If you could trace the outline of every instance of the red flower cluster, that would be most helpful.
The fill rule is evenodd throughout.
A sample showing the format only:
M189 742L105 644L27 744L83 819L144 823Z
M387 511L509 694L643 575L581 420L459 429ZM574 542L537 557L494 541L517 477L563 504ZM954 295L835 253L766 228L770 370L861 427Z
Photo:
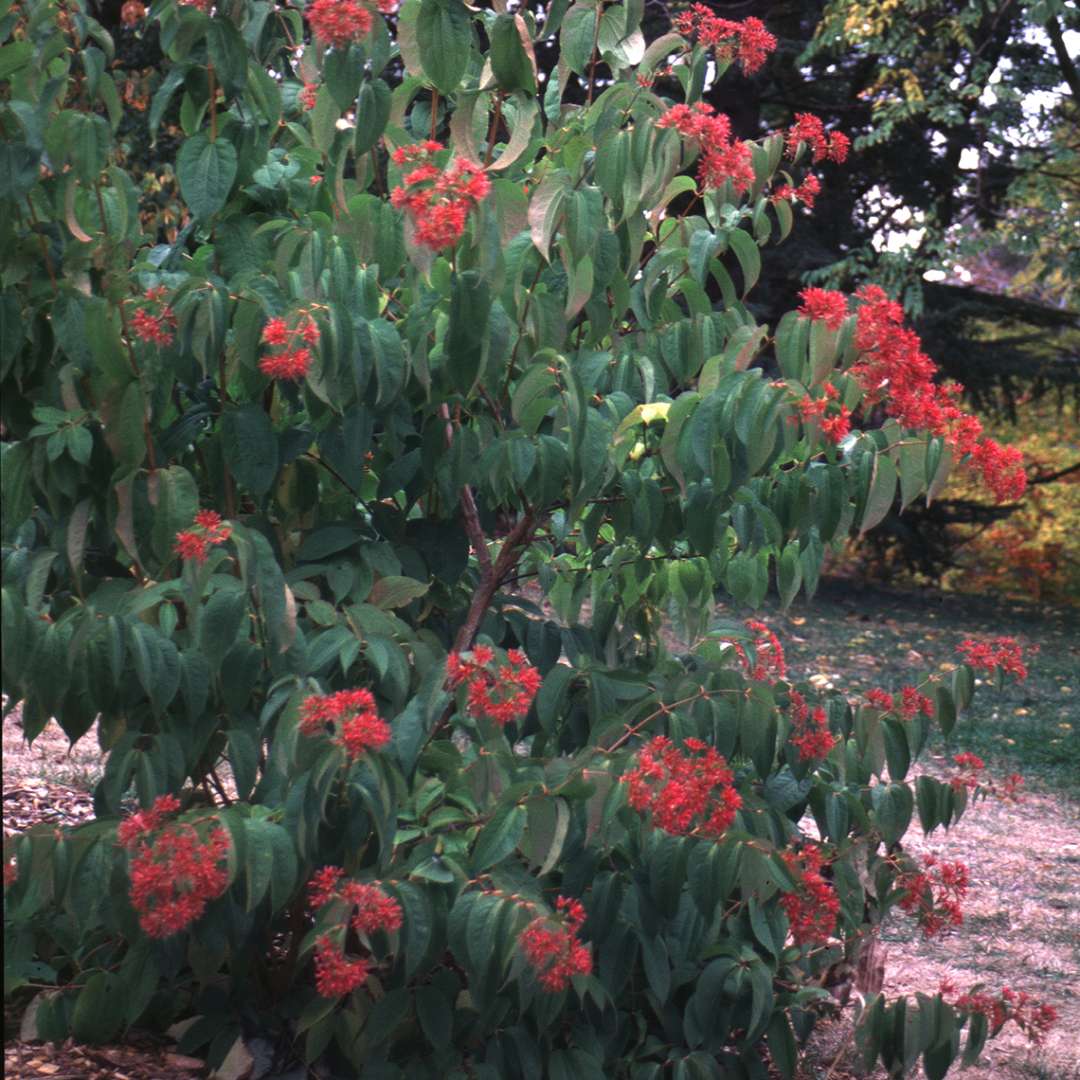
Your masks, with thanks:
M639 750L636 768L623 775L622 781L629 785L628 802L636 811L649 813L655 826L673 835L688 835L695 832L718 839L731 826L743 801L734 786L734 776L725 759L713 748L696 739L685 739L686 753L675 747L667 737L657 736Z
M1020 680L1026 679L1028 670L1023 660L1023 648L1014 638L999 636L985 641L966 639L957 646L957 651L963 656L965 664L993 675L998 669L1006 673L1014 675Z
M223 864L231 847L226 831L215 826L204 841L192 826L180 824L169 826L154 839L149 836L161 827L165 816L179 809L179 803L172 795L157 798L151 810L136 813L118 828L118 841L132 853L130 864L130 901L140 917L140 926L150 937L163 938L179 932L203 915L207 902L223 894L228 885L228 872Z
M365 981L370 970L370 963L367 959L358 957L347 957L342 950L337 947L329 935L324 934L318 938L316 945L315 964L316 989L319 995L325 998L337 998L344 994L350 993Z
M403 176L403 184L390 193L392 204L408 213L414 224L416 242L437 251L453 246L463 234L468 213L490 194L491 182L483 168L461 157L454 158L449 169L443 171L431 159L433 155L445 149L439 142L428 140L421 143L396 148L392 156L394 163L400 166L415 164L414 168Z
M981 758L971 752L963 752L952 758L958 770L948 781L955 791L966 789L972 791L980 788L1003 801L1014 802L1020 801L1020 790L1024 783L1022 775L1015 773L1010 774L999 784L985 775L985 764Z
M730 121L726 115L714 113L712 106L701 101L693 106L681 104L673 106L656 122L658 127L675 129L681 136L697 141L702 149L698 172L698 181L703 188L717 188L730 180L736 193L741 194L749 190L755 180L752 162L752 150L748 142L731 139Z
M353 689L326 695L311 695L301 704L299 729L301 734L309 736L333 732L335 742L343 747L351 760L359 759L366 751L382 749L391 739L391 727L378 716L374 696L367 689Z
M798 310L799 315L814 320L823 321L829 330L836 331L840 329L848 314L848 301L846 296L840 291L809 287L800 292L799 296L802 302Z
M899 904L902 910L915 915L926 937L932 937L946 927L962 925L963 919L961 903L968 891L969 875L967 867L961 862L939 862L932 854L925 858L925 870L905 872L897 879L896 886L906 891Z
M850 147L850 141L847 136L840 132L826 133L821 119L809 113L796 113L795 122L786 134L786 145L789 156L796 157L800 144L805 143L810 147L813 163L825 160L841 163L846 160Z
M263 329L261 341L273 347L279 347L280 351L263 357L258 364L262 373L270 378L294 381L299 381L307 375L312 361L310 346L317 344L321 335L317 325L310 316L302 312L299 321L291 327L285 318L275 317L268 320Z
M3 883L5 889L16 882L18 878L18 865L14 856L4 862L3 873Z
M813 209L817 195L821 193L821 184L819 180L813 173L808 173L798 186L793 187L789 184L782 185L769 197L774 201L781 199L793 200L802 202L809 210Z
M314 874L309 885L309 900L311 908L316 910L336 900L342 900L351 910L350 926L359 933L370 934L380 930L391 932L400 929L403 919L402 910L398 901L374 885L350 880L342 881L345 872L339 867L326 866Z
M195 514L194 529L181 531L176 534L173 551L182 558L202 564L206 562L210 547L226 542L231 534L231 526L224 524L219 514L215 511L203 510Z
M741 660L749 678L758 681L774 681L786 678L786 661L783 649L777 635L764 623L754 620L746 620L745 625L755 636L754 647L755 661L751 663L747 654L741 645L735 644L734 649L736 654Z
M163 302L168 290L163 286L147 289L144 297L150 306L139 307L131 317L131 326L135 334L143 341L161 346L168 346L173 340L173 330L178 322L172 308Z
M976 417L963 413L955 401L962 389L957 384L941 385L933 381L938 368L922 350L918 334L902 326L903 309L876 286L864 286L855 295L864 302L858 311L855 344L863 354L850 371L860 383L870 404L882 400L887 414L896 418L905 427L924 430L943 437L962 454L970 455L969 465L979 473L998 501L1015 500L1023 494L1027 482L1022 465L1022 456L1016 448L1002 446L991 439L981 437L982 426Z
M325 44L346 49L353 41L359 41L368 35L374 24L373 14L367 7L354 0L314 0L305 11L314 34Z
M761 68L769 54L776 49L777 41L758 18L750 17L739 22L718 17L704 4L695 3L690 9L676 16L673 21L674 31L689 38L696 34L700 44L707 48L714 48L718 61L727 62L737 58L745 74L753 74Z
M839 392L830 382L823 385L824 396L819 398L805 396L796 403L804 423L811 420L817 423L825 437L835 444L842 442L851 431L851 412L844 404L837 404L837 411L828 414L829 404L838 398Z
M1012 1021L1024 1032L1030 1042L1037 1045L1041 1043L1058 1018L1057 1012L1052 1006L1037 1001L1022 991L1017 992L1005 987L996 995L975 988L948 1003L957 1009L972 1014L981 1014L986 1017L991 1036L996 1035L1006 1023ZM955 987L947 980L940 985L939 992L944 1000L955 994Z
M573 976L591 974L592 960L590 950L576 937L585 920L585 912L579 901L559 896L555 907L562 917L561 921L546 917L537 917L520 934L519 943L526 959L535 970L540 984L548 992L558 992L568 987Z
M824 860L819 846L808 846L799 851L787 851L782 854L787 866L800 881L799 891L784 893L779 901L788 916L792 937L797 945L826 944L835 929L840 903L834 889L822 874Z
M954 756L953 760L958 770L950 779L950 784L954 790L960 790L967 789L973 791L980 785L985 764L983 760L973 753L964 752Z
M141 838L158 829L166 817L179 812L181 802L173 795L167 794L157 798L150 809L138 811L122 822L118 827L117 838L120 845L130 850Z
M827 714L823 707L817 706L811 711L805 700L797 690L791 690L789 694L792 727L789 739L798 752L800 762L825 757L832 749L838 740L830 733Z
M306 112L314 109L317 102L318 88L318 84L314 83L305 83L297 98L299 104Z
M467 711L475 718L487 717L502 727L513 720L524 719L542 682L539 672L529 664L526 655L516 648L507 652L507 664L495 666L493 649L485 646L476 646L468 656L454 652L447 657L447 683L451 690L467 683Z
M929 718L934 715L935 708L933 700L920 693L916 687L908 686L903 688L898 698L881 689L873 689L867 692L867 700L870 705L887 712L896 712L904 721L911 721L920 711Z

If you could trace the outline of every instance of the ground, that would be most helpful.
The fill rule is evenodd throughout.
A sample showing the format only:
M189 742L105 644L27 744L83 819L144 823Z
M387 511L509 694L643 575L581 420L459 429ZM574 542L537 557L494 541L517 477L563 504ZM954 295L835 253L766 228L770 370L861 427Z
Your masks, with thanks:
M973 806L949 833L937 832L927 839L914 826L905 843L914 852L930 851L968 864L973 879L962 928L927 942L902 915L887 930L886 994L934 992L945 978L964 990L977 983L1023 990L1056 1006L1060 1020L1042 1047L1030 1047L1022 1037L1008 1032L989 1044L979 1065L960 1075L967 1080L1080 1080L1080 622L1074 612L1037 605L931 592L894 592L832 581L808 607L801 602L786 614L765 614L784 644L795 676L852 692L878 686L894 691L921 673L956 661L955 645L969 635L1009 634L1038 649L1028 681L998 690L982 686L970 711L954 732L949 746L933 743L925 768L944 776L951 755L965 749L981 755L995 774L1022 772L1027 793L1019 804L988 800ZM60 729L53 724L27 749L13 716L3 722L5 833L44 819L70 825L91 815L89 792L102 764L92 733L69 752ZM5 1046L5 1077L162 1079L206 1075L157 1040L104 1048L50 1047L9 1039ZM851 1010L838 1021L819 1029L805 1055L801 1080L841 1080L852 1075L848 1059Z

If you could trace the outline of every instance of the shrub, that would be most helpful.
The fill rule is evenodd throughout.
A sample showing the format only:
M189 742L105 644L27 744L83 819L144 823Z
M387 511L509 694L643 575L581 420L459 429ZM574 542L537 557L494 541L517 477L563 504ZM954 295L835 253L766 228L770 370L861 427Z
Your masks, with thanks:
M0 311L3 393L3 688L32 740L53 715L74 742L94 726L107 760L91 823L65 832L38 826L17 839L6 875L7 993L42 987L35 1020L42 1037L108 1040L129 1026L191 1021L180 1044L218 1064L238 1037L258 1031L363 1076L764 1076L767 1061L788 1077L830 983L892 908L903 907L929 931L956 920L966 878L952 863L918 867L901 846L914 813L927 831L956 821L977 783L907 779L933 721L948 732L974 688L967 664L860 703L789 682L780 641L761 623L708 623L717 592L749 607L814 591L826 547L878 523L894 501L936 495L954 462L968 462L1001 498L1024 486L1016 455L982 436L880 289L848 297L812 288L770 334L745 303L766 245L783 239L821 184L807 164L843 161L848 141L802 113L791 130L745 141L699 101L703 85L735 63L752 72L776 44L765 27L693 11L647 46L635 4L553 6L546 15L471 10L458 0L408 0L404 7L318 0L305 11L254 0L153 4L164 59L147 116L152 133L175 102L185 136L175 167L188 218L174 242L148 237L116 133L121 113L109 38L78 0L31 0L4 15L1 197L6 269ZM920 1057L934 1077L1012 1017L1038 1035L1049 1014L979 992L890 1003L871 994L859 1022L861 1055L900 1074ZM550 79L538 78L533 44L557 34L561 61ZM996 642L970 648L981 664L1020 660ZM660 631L668 618L683 624L693 648L675 649Z

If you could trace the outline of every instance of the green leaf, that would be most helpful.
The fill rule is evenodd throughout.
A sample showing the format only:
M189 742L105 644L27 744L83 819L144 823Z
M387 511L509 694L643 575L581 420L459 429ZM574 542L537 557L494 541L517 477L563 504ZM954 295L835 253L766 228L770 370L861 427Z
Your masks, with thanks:
M778 587L782 607L786 609L794 599L798 592L802 581L802 569L798 544L793 541L785 546L781 554L777 567Z
M569 804L562 798L540 797L527 801L527 826L521 846L522 853L535 865L539 866L538 875L542 878L554 868L562 852L569 829L570 819Z
M446 366L450 393L466 396L470 394L479 376L492 301L490 289L477 270L468 270L455 275L452 286L449 326L445 338Z
M22 349L25 338L25 329L18 297L12 292L6 292L0 296L0 379L5 379L14 361Z
M503 13L498 15L489 31L491 46L489 54L493 73L500 88L508 92L520 90L532 96L536 91L536 63L531 40L524 20L520 15Z
M247 596L244 591L235 589L226 590L222 589L214 593L210 598L200 616L199 625L201 648L213 672L217 673L225 656L236 643L241 627L246 623L248 614Z
M770 1019L767 1029L766 1038L773 1064L780 1073L784 1080L793 1080L798 1063L798 1050L786 1012L775 1012Z
M219 17L211 20L207 29L207 46L210 60L213 64L218 82L228 97L235 96L242 92L247 82L247 65L248 53L247 46L240 32L231 21Z
M429 583L402 576L391 575L378 579L373 586L367 602L384 610L399 608L426 594L430 587Z
M222 209L227 201L238 170L238 159L236 150L226 138L219 138L212 142L205 133L200 132L184 141L177 158L177 173L183 198L196 217L204 222Z
M239 482L255 496L265 495L272 486L278 470L278 444L269 418L260 405L252 403L236 408L227 408L222 415L220 427L222 449L226 464Z
M22 199L37 182L39 173L38 164L42 154L25 143L6 140L0 141L0 198L15 200Z
M452 1036L453 1020L453 1008L443 993L437 986L429 984L418 988L416 992L416 1001L417 1013L421 1028L425 1036L436 1050L442 1049L449 1045Z
M598 15L595 6L583 3L574 3L565 15L560 31L560 56L575 74L584 75L593 55L598 29L597 21Z
M478 835L472 851L471 864L476 872L483 871L505 859L520 843L527 821L527 812L524 806L512 804L499 808Z
M109 1042L123 1027L125 1022L124 989L116 975L100 971L90 976L77 998L72 1019L72 1033L79 1041L93 1044Z
M875 454L873 469L859 528L862 535L881 522L891 509L895 495L897 480L897 470L891 459L883 454Z
M462 0L422 0L416 22L416 40L424 73L440 92L448 95L457 89L468 67L472 45L472 31L469 13Z
M356 127L354 139L354 153L359 157L375 147L385 131L390 114L392 93L388 85L381 79L372 79L363 83L359 92L356 109Z
M761 260L760 251L757 244L748 233L740 229L736 229L728 234L727 239L738 260L743 278L743 297L751 290L759 278L761 269Z

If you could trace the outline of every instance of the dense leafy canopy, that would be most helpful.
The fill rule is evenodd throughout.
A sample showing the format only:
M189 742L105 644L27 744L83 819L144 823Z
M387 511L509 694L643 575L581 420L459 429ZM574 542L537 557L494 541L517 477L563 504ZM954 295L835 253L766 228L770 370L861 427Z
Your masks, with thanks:
M35 0L3 12L0 199L3 236L3 687L32 739L54 715L73 741L93 727L108 758L91 823L64 834L40 828L17 840L5 902L7 991L46 982L35 1019L43 1037L106 1040L127 1026L194 1019L181 1044L219 1063L241 1034L267 1030L304 1055L371 1076L764 1076L767 1060L788 1077L834 973L848 969L889 910L900 906L930 931L951 916L967 882L951 863L919 868L900 843L915 814L926 831L953 823L983 784L908 777L934 722L948 733L973 693L974 670L1024 672L1010 642L970 643L963 663L858 703L788 682L781 644L758 623L713 623L717 593L749 608L814 592L827 546L878 525L894 501L934 497L960 462L1007 496L1024 486L1016 461L964 416L886 294L811 292L774 324L759 321L747 299L806 199L808 168L844 159L845 140L813 119L749 142L700 99L711 73L756 68L773 39L761 23L708 21L647 41L638 3L552 5L544 19L435 0L369 7L351 0L317 0L305 11L258 0L153 5L163 58L147 115L152 138L172 109L183 138L175 162L183 217L148 222L123 154L121 88L108 33L72 0ZM929 992L913 1002L869 998L858 1027L862 1059L939 1076L1012 1018L1037 1035L1050 1017L1023 1002L1000 1013ZM560 62L545 73L535 56L554 47ZM690 645L661 632L672 619Z

